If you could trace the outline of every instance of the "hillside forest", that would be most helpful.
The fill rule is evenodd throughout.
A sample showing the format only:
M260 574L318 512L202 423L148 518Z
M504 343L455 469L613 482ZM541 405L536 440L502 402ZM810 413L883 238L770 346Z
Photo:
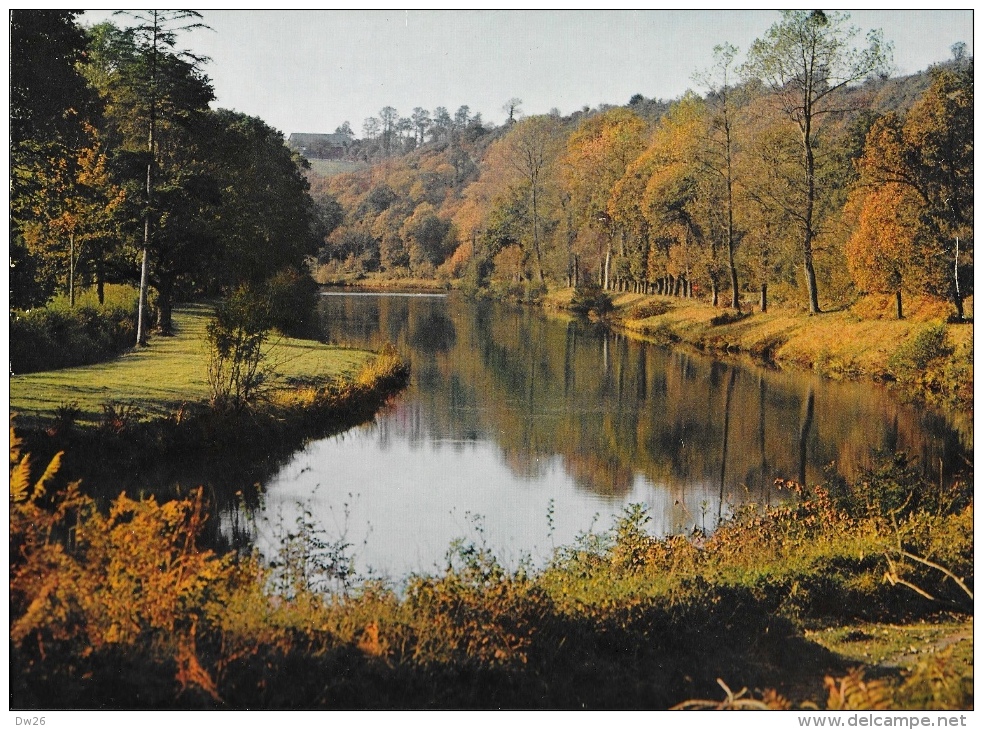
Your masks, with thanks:
M744 54L731 45L719 45L690 93L671 101L634 96L626 104L522 118L519 98L502 107L509 117L501 128L489 125L463 105L453 116L416 107L407 119L390 106L362 125L366 136L348 146L348 159L360 169L328 176L311 175L313 197L329 215L333 228L318 256L320 279L330 281L378 273L387 278L460 279L465 287L528 297L547 287L597 284L604 289L701 297L720 306L742 307L747 300L764 310L774 300L811 311L844 306L863 294L891 295L900 318L907 298L929 296L948 301L957 320L972 286L973 134L973 61L957 43L950 61L906 78L890 76L891 45L875 34L851 51L856 33L845 15L793 11ZM807 39L813 58L797 53Z

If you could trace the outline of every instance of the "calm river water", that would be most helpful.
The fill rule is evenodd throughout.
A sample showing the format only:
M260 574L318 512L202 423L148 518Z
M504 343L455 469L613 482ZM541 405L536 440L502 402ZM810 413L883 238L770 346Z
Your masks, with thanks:
M288 525L306 507L333 539L346 534L359 573L393 577L442 570L448 548L457 538L486 544L505 564L515 566L525 555L540 565L557 545L570 545L582 532L607 530L630 502L647 505L653 535L708 528L742 502L773 503L782 498L772 487L776 477L818 482L829 465L850 476L870 462L874 450L908 450L936 473L948 473L971 443L971 434L960 433L947 416L902 405L877 385L825 382L811 375L738 365L635 341L588 322L551 319L536 309L472 302L456 295L328 294L321 297L320 318L328 342L375 349L391 341L412 365L411 385L372 423L308 445L266 482L261 508L247 522L260 549L271 550L277 524Z

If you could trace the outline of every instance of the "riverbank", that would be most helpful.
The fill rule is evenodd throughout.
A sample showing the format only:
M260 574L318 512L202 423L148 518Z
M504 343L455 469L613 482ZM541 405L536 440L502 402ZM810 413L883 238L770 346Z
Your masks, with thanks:
M166 474L153 492L163 498L166 485L189 479L227 484L233 493L238 483L258 478L310 438L339 432L372 418L379 408L408 382L408 368L392 348L379 353L326 345L315 341L276 336L267 343L266 360L271 369L255 402L240 410L223 410L210 407L204 332L212 311L208 305L196 304L177 308L174 313L175 335L153 338L147 347L134 349L113 360L93 365L10 377L10 412L29 449L43 459L63 450L67 453L64 472L89 484L110 482L118 494L121 480L140 484L143 473Z
M369 291L447 291L457 287L454 281L409 277L396 279L376 274L369 273L355 275L351 274L328 277L322 277L317 280L318 284L324 287L342 289L357 289Z
M745 356L765 365L813 370L822 377L895 383L901 396L916 396L941 406L961 410L971 418L973 405L973 347L972 298L967 299L968 324L947 324L945 307L936 302L922 301L909 306L909 313L904 320L892 319L889 300L869 299L851 308L811 316L806 313L774 308L768 312L746 310L739 315L732 310L689 299L626 293L611 293L613 309L605 318L609 323L634 336L662 344L683 344L717 356ZM574 289L553 290L543 298L543 307L555 311L569 311Z
M169 417L182 408L205 404L210 394L207 379L207 352L204 332L214 309L206 304L191 304L175 308L173 336L153 336L146 347L132 349L116 358L97 364L10 376L10 408L24 425L47 424L73 410L75 425L98 426L105 414L104 406L129 409L131 418L142 420ZM267 360L276 370L266 389L272 392L289 387L292 381L301 377L326 381L353 377L374 355L370 352L325 345L315 341L276 336L267 343Z

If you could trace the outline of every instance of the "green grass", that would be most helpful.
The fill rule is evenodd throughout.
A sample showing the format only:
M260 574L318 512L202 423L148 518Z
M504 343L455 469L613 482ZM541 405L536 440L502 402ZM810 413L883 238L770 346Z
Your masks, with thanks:
M146 348L133 349L112 361L81 367L12 376L10 380L10 410L20 415L20 420L52 419L60 406L73 403L81 410L79 424L98 422L105 403L132 404L146 416L163 416L184 404L208 400L207 367L207 351L203 336L213 308L202 303L177 308L174 314L175 336L154 336ZM372 355L367 352L324 345L313 341L274 336L270 341L269 360L275 365L279 382L294 378L321 380L353 375Z

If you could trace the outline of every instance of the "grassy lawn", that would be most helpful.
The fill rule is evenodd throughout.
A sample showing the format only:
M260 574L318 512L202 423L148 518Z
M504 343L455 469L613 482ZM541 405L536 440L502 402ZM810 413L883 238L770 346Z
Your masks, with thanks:
M203 336L212 310L208 305L196 304L177 308L174 313L174 337L152 337L148 347L134 349L111 361L82 367L10 376L10 411L19 414L21 421L52 418L59 406L74 402L82 412L78 423L97 423L105 403L132 404L143 414L154 416L171 413L183 403L203 401L209 397L207 378L207 351ZM270 343L269 357L281 381L290 378L331 378L353 374L370 357L370 353L290 338L274 338Z

